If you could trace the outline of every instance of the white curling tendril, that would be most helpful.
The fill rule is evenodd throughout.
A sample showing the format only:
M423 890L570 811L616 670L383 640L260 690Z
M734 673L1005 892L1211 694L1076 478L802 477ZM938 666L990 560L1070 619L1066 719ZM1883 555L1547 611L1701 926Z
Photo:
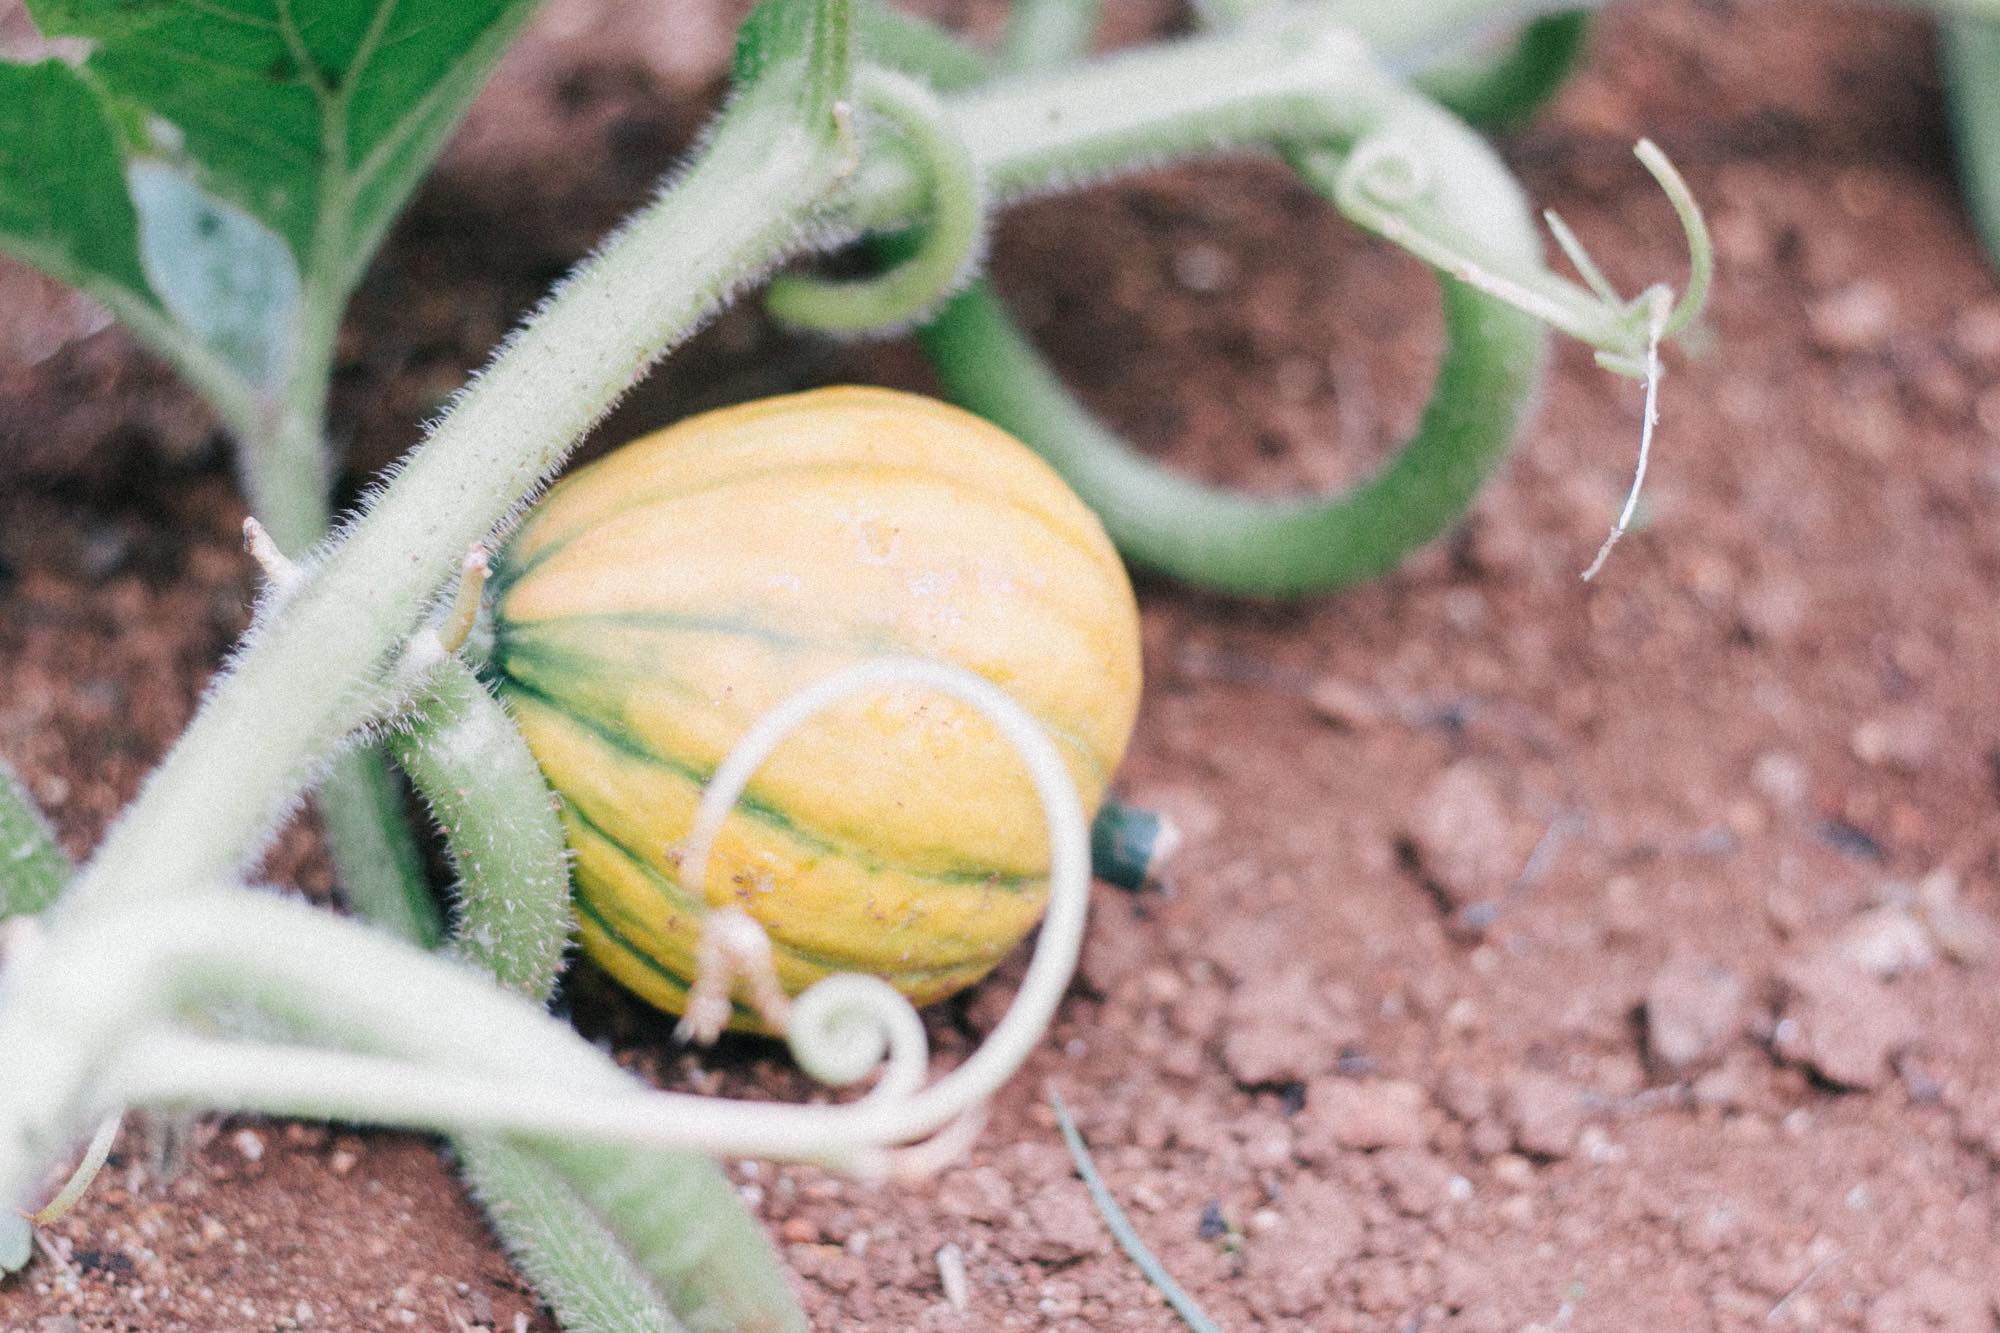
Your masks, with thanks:
M836 673L795 693L764 714L737 743L706 786L682 860L682 881L698 893L705 880L715 840L756 771L794 730L825 710L854 696L905 687L928 689L954 697L984 715L1020 754L1045 811L1051 855L1048 902L1034 957L1013 1004L977 1053L961 1067L925 1091L929 1049L921 1019L908 999L880 978L853 972L828 977L803 992L791 1006L785 1033L793 1058L813 1078L834 1086L852 1084L880 1066L881 1076L862 1104L883 1111L899 1110L932 1131L944 1129L979 1113L986 1099L1011 1076L1039 1040L1073 974L1087 913L1090 869L1087 825L1070 773L1040 723L1005 691L963 668L925 659L884 656Z

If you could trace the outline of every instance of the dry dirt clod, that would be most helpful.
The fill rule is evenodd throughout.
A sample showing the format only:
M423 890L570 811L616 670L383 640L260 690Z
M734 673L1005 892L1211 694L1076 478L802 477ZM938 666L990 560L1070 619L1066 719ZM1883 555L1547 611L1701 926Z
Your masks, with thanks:
M1503 1109L1516 1146L1528 1156L1547 1159L1563 1159L1573 1154L1588 1114L1581 1090L1559 1078L1538 1074L1518 1075L1506 1092Z
M1314 1082L1308 1089L1306 1108L1297 1119L1298 1153L1307 1161L1322 1162L1331 1160L1341 1152L1423 1147L1429 1137L1428 1096L1420 1084L1399 1080L1359 1082L1343 1079L1326 1079Z
M1482 763L1465 759L1446 769L1417 802L1416 814L1402 835L1425 882L1456 914L1498 898L1511 884L1522 866L1514 824L1501 789Z
M1915 1044L1922 1032L1916 1015L1895 992L1847 959L1822 952L1787 965L1779 976L1784 998L1772 1037L1772 1049L1781 1059L1807 1067L1832 1086L1867 1090L1881 1086L1892 1074L1890 1063L1895 1055Z
M1714 961L1692 955L1675 955L1654 975L1645 995L1646 1050L1655 1062L1671 1071L1689 1070L1710 1060L1735 1036L1741 1025L1745 986L1740 978Z
M1390 1199L1401 1212L1412 1217L1429 1217L1442 1210L1450 1200L1454 1173L1442 1159L1428 1152L1416 1149L1391 1148L1374 1156L1373 1163Z
M1221 1049L1222 1061L1239 1084L1251 1087L1303 1083L1335 1069L1342 1046L1359 1035L1356 1027L1335 1017L1324 999L1310 968L1292 967L1267 978L1254 978L1237 987L1228 1005Z
M1936 952L1930 932L1906 907L1892 904L1870 909L1853 919L1838 934L1830 947L1844 959L1874 977L1885 980L1921 970L1935 961Z
M1990 1333L1996 1324L1993 1300L1975 1284L1956 1277L1937 1267L1923 1269L1903 1285L1876 1298L1869 1306L1866 1327L1869 1333Z
M1333 1181L1302 1176L1288 1191L1280 1207L1282 1226L1249 1246L1243 1292L1262 1316L1294 1319L1324 1311L1336 1283L1362 1250L1367 1235L1363 1219L1345 1186Z
M1960 878L1949 869L1939 869L1924 877L1916 887L1916 910L1939 950L1954 961L1969 966L1984 965L2000 954L2000 927L1987 915L1962 899Z
M1128 979L1135 976L1151 961L1156 937L1140 917L1131 893L1099 884L1093 888L1090 921L1078 970L1084 984L1099 996L1110 996Z
M1067 1263L1093 1256L1104 1250L1109 1239L1084 1186L1074 1181L1062 1181L1046 1186L1027 1202L1027 1223L1018 1239L1024 1252L1019 1256L1047 1263Z
M1376 725L1383 719L1384 713L1381 701L1365 689L1339 677L1322 676L1311 683L1306 692L1306 701L1314 714L1330 724L1347 731L1360 731Z
M1894 329L1896 316L1894 296L1886 285L1872 278L1853 283L1813 303L1808 310L1808 328L1814 343L1825 351L1838 354L1853 354L1867 351L1882 344Z

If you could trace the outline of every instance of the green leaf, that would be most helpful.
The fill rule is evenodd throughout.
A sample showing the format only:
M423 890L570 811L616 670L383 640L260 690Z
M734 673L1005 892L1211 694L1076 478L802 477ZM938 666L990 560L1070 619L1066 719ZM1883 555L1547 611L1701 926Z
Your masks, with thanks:
M95 42L84 73L121 110L135 113L155 149L186 162L204 189L235 205L283 239L308 283L343 294L359 276L389 223L532 5L534 0L30 0L29 9L46 34L81 37Z
M76 72L57 60L30 65L0 63L0 250L14 254L64 282L101 295L110 287L149 305L159 305L145 278L139 251L137 218L126 188L119 145L101 100Z
M140 220L139 247L146 274L171 316L205 341L231 369L250 383L266 386L280 385L288 364L300 287L298 272L282 240L248 213L207 193L178 169L151 160L133 163L127 177Z

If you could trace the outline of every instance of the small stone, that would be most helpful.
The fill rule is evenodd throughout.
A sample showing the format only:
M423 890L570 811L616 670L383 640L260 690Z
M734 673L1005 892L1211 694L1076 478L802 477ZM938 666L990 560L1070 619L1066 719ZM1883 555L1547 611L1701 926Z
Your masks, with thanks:
M1930 932L1908 909L1899 905L1884 905L1862 913L1841 930L1831 946L1842 958L1877 978L1888 979L1923 969L1935 961L1935 949Z
M1228 253L1215 245L1203 242L1188 245L1175 254L1172 261L1173 274L1177 283L1190 292L1206 295L1219 293L1231 284L1236 271L1236 264Z
M1923 877L1916 889L1916 910L1939 950L1954 961L1966 965L1984 965L2000 954L2000 927L1987 915L1962 899L1959 877L1948 869L1939 869Z
M1586 1119L1586 1110L1579 1089L1559 1079L1540 1074L1523 1074L1507 1089L1505 1112L1515 1145L1529 1156L1559 1160L1572 1154Z
M948 1171L940 1181L936 1198L940 1210L953 1217L972 1221L993 1221L1005 1217L1014 1207L1014 1191L1005 1174L990 1165Z
M1345 1188L1335 1182L1304 1176L1288 1187L1279 1208L1285 1225L1251 1243L1245 1262L1246 1289L1267 1318L1296 1319L1325 1311L1335 1285L1362 1250L1367 1232L1361 1215Z
M1885 283L1864 278L1810 304L1807 313L1808 330L1815 344L1823 350L1837 354L1853 354L1869 350L1884 342L1893 329L1896 315L1893 295Z
M1428 1098L1422 1086L1402 1080L1362 1082L1340 1079L1316 1081L1309 1089L1306 1109L1298 1117L1298 1151L1309 1161L1328 1160L1340 1152L1422 1147L1430 1135L1426 1117Z
M1306 702L1317 716L1339 728L1350 731L1359 731L1375 725L1383 719L1382 705L1371 693L1348 681L1332 676L1321 676L1309 686L1306 693Z
M1027 1207L1028 1258L1047 1263L1066 1263L1101 1253L1106 1247L1107 1233L1084 1187L1074 1180L1047 1185L1029 1201Z
M970 1291L964 1253L956 1243L947 1243L936 1251L934 1259L939 1275L941 1289L953 1312L965 1314L970 1307Z
M1737 1241L1743 1230L1742 1212L1731 1199L1717 1199L1685 1218L1680 1227L1682 1245L1694 1254L1706 1256L1716 1254Z
M1425 1151L1410 1149L1388 1149L1376 1155L1373 1162L1390 1199L1401 1212L1413 1217L1428 1217L1442 1209L1451 1199L1452 1171L1441 1159Z
M1250 978L1233 991L1227 1009L1221 1051L1223 1062L1237 1082L1249 1087L1304 1083L1334 1069L1342 1045L1358 1035L1353 1023L1335 1017L1321 993L1311 968L1294 965L1269 976Z
M1751 770L1751 782L1757 793L1781 811L1802 809L1810 795L1810 775L1805 763L1797 755L1782 751L1770 751L1758 756Z
M1671 1070L1687 1070L1707 1062L1738 1032L1746 988L1740 978L1714 961L1690 955L1676 955L1657 972L1648 987L1644 1006L1647 1052L1655 1062Z
M265 1150L263 1139L253 1130L246 1128L239 1131L231 1137L232 1146L247 1162L256 1163L262 1160Z
M1838 1088L1871 1089L1881 1086L1891 1076L1890 1059L1916 1042L1921 1032L1915 1013L1892 990L1847 959L1822 952L1786 966L1779 976L1786 995L1772 1035L1772 1049L1781 1059L1807 1067Z
M1850 748L1854 756L1866 764L1914 773L1926 766L1939 749L1941 727L1935 715L1922 709L1903 709L1870 718L1857 725L1850 736Z
M1495 899L1510 886L1522 866L1512 821L1499 787L1483 765L1467 759L1448 767L1417 802L1416 816L1403 834L1427 883L1458 911Z
M1937 1333L1991 1333L1995 1325L1993 1301L1976 1284L1960 1279L1937 1267L1925 1268L1900 1287L1877 1298L1870 1305L1865 1326L1869 1333L1915 1333L1924 1329Z

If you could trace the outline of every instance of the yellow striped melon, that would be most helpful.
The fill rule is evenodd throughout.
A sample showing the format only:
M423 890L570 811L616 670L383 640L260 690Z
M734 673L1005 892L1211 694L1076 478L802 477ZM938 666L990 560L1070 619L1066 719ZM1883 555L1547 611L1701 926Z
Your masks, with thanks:
M492 661L502 694L557 794L573 848L581 942L598 964L648 1001L676 1013L684 1006L701 919L711 905L738 904L768 929L782 983L793 993L835 970L874 972L923 1004L981 978L1040 919L1049 853L1040 807L1016 754L983 717L957 701L911 689L849 701L795 732L759 771L718 841L705 887L681 883L676 864L705 782L746 728L788 693L875 654L912 654L962 665L1006 689L1046 725L1092 811L1128 741L1140 689L1137 611L1123 567L1095 517L1037 456L989 422L931 399L874 388L829 388L704 414L624 447L564 480L535 508L494 565ZM739 1007L734 1025L755 1030L755 1015Z

